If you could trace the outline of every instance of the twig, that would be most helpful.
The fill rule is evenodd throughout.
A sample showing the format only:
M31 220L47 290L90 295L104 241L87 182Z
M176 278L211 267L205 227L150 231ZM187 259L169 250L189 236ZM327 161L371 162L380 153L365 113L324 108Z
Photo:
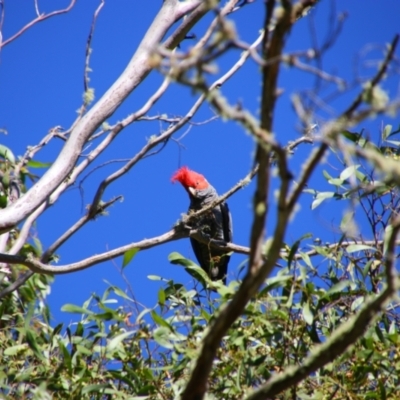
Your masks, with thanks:
M0 48L4 47L5 46L20 36L27 30L33 26L37 23L41 22L54 16L63 14L69 12L74 6L76 2L76 0L71 0L70 4L64 9L54 11L48 14L39 14L38 17L33 20L27 24L15 34L11 37L1 43L0 44Z
M272 112L274 107L278 65L270 65L263 68L263 88L261 112L262 117L261 129L257 127L257 122L247 113L235 112L216 95L211 98L211 102L221 114L236 118L259 139L255 161L259 166L258 179L254 202L254 218L251 233L250 246L249 271L238 291L232 300L213 322L202 343L202 348L188 382L182 394L182 400L202 399L207 389L207 380L211 370L213 360L222 338L226 331L241 313L248 301L261 283L266 269L263 264L262 245L264 234L264 226L267 209L267 198L269 179L269 159L268 148L277 150L279 156L285 155L269 133L272 127ZM268 46L268 35L263 38L264 58L268 59L280 54L285 34L290 26L290 14L286 8L276 25L273 36L274 45ZM264 25L264 32L268 31L275 3L274 1L267 1L267 16ZM281 167L286 163L283 158L280 162ZM282 188L283 192L288 185L284 183ZM284 2L284 7L289 5ZM259 270L262 264L263 270Z
M32 255L27 256L27 257L15 255L0 254L0 262L3 262L13 264L21 264L26 266L34 272L45 274L54 274L56 275L70 273L83 270L102 262L107 261L122 255L127 251L133 248L146 249L165 243L185 237L188 235L187 231L175 228L164 234L150 239L145 239L138 242L134 242L100 254L92 256L81 261L62 266L54 266L46 264L37 259Z
M126 165L109 176L101 182L94 197L91 208L89 211L90 215L96 208L98 203L101 199L104 192L108 185L126 173L152 149L159 144L165 141L189 121L207 98L207 94L203 93L184 117L183 117L174 125L158 136L149 141ZM205 90L208 92L220 87L241 67L250 55L250 51L248 51L243 53L239 59L230 70L217 80L209 87ZM121 129L139 118L148 110L144 111L145 107L143 107L140 111L128 117L120 123L118 125L118 129ZM169 85L169 79L167 76L164 83L153 97L159 98L161 92L165 91L164 84ZM263 35L261 34L253 44L251 47L257 46L262 39ZM155 100L150 103L155 103Z
M359 94L348 108L347 110L343 112L343 117L349 119L350 119L353 114L360 105L362 104L364 96L367 90L371 90L381 81L385 74L387 69L390 62L393 58L399 39L398 33L394 38L384 59L377 73L371 81L370 79L369 85L362 91Z
M0 210L0 232L6 232L28 217L32 212L50 197L59 186L72 175L76 168L76 164L87 141L104 121L112 115L120 105L143 80L154 67L143 60L148 59L152 51L160 42L171 26L185 15L196 9L203 2L199 0L193 0L182 2L175 0L165 0L162 4L160 9L132 58L125 69L108 90L74 126L56 160L44 175L24 194L23 199L19 199L4 210Z
M289 56L283 56L283 61L288 63L290 66L294 66L299 69L303 71L308 72L328 82L332 82L336 83L341 90L346 87L346 81L339 77L330 74L320 69L302 62L295 56L287 55Z
M0 0L0 6L1 10L0 19L0 48L1 50L2 36L2 32L4 20L4 12L5 14L4 5L4 0Z
M199 50L204 47L217 27L219 22L225 17L231 13L235 11L235 7L239 2L239 0L229 0L223 7L219 12L218 10L218 15L211 23L207 29L207 30L201 39L199 40L198 41L194 47L194 50Z
M144 116L139 118L138 121L156 121L156 120L172 124L176 124L177 123L183 118L182 116L178 117L170 117L162 115L157 115L153 116ZM218 114L213 116L203 121L198 122L192 121L188 121L188 125L198 126L206 124L215 120L219 118Z
M92 219L87 214L81 218L72 226L66 231L45 251L41 257L41 262L46 263L50 260L51 257L57 249L88 222ZM97 210L97 215L101 215L105 210L116 202L122 199L122 196L117 196L103 204L101 204Z
M35 5L35 10L38 17L40 17L39 7L38 4L38 0L36 0L34 1Z
M34 273L32 270L28 271L24 274L19 276L15 281L0 292L0 299L3 299L4 297L18 289L21 286L32 276L34 275Z
M84 93L87 93L89 90L89 83L90 79L89 77L90 67L91 45L93 37L94 31L98 16L101 10L105 4L105 0L101 0L101 2L97 8L94 13L92 22L89 34L87 40L85 54L84 79L83 78L84 84ZM78 111L81 117L85 112L89 103L84 96L84 101L82 105Z
M194 25L209 11L209 7L205 2L201 2L196 8L194 8L192 12L184 18L182 22L168 38L164 41L163 46L168 49L173 49L177 47L185 38Z
M37 145L33 146L29 146L23 157L19 161L16 165L14 170L15 176L19 176L21 168L27 165L28 162L32 160L35 155L39 151L50 142L50 140L57 136L62 129L62 126L57 126L49 130L49 132Z

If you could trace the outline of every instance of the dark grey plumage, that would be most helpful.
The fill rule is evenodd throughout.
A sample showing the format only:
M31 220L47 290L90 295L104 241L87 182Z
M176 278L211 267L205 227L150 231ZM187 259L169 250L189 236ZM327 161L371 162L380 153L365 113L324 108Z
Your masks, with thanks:
M193 227L200 230L203 234L207 235L212 239L228 242L232 241L233 232L232 227L232 220L227 203L222 203L201 216L194 222ZM231 257L222 250L213 248L192 238L190 239L193 250L200 265L208 274L212 280L222 280L226 284L226 279L228 264ZM218 194L210 184L207 189L194 191L194 194L190 197L191 199L189 210L197 211L214 201L218 198Z
M203 175L190 170L186 167L182 167L172 176L172 182L179 181L189 194L190 200L189 211L197 211L203 208L207 205L215 201L218 197L216 190L210 185ZM199 217L192 223L193 228L199 230L202 234L219 241L231 242L233 234L231 215L227 204L223 202ZM193 250L200 265L207 273L212 280L222 280L226 283L227 270L230 256L222 250L217 249L195 239L190 238Z

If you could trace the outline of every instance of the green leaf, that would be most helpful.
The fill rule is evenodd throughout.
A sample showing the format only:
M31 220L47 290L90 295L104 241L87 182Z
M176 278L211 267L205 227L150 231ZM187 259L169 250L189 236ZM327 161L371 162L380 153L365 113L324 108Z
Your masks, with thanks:
M354 212L352 211L346 211L344 214L342 219L340 223L340 229L344 234L348 234L349 235L354 236L356 232L358 232L357 226L354 219Z
M326 293L326 295L335 294L333 293L343 292L345 288L346 288L351 285L351 281L347 280L343 280L332 286Z
M305 234L293 244L290 250L288 257L288 267L289 269L293 260L293 259L297 252L299 247L302 240L312 237L312 235L310 234Z
M76 351L83 355L90 356L94 355L93 354L93 351L79 344L77 344L76 347Z
M303 307L302 311L303 317L305 321L308 325L312 325L314 318L312 311L311 311L309 302L306 302Z
M153 333L155 341L162 346L168 349L172 349L174 347L171 341L170 331L164 327L160 327L156 329L155 329Z
M389 143L394 145L398 147L399 145L400 147L400 141L391 140L387 140L387 143ZM397 149L392 149L395 150L395 154L397 154L398 156L398 151L400 150Z
M346 131L342 131L342 135L354 143L358 143L359 139L360 139L361 135L360 133L355 133L345 130Z
M399 126L396 130L391 132L388 137L393 136L399 133L400 133L400 124Z
M209 284L213 284L213 283L204 270L200 267L196 265L192 262L192 265L189 266L185 268L186 272L192 276L194 278L203 284L203 286L206 286L207 282Z
M350 176L354 175L356 171L360 166L361 165L352 165L343 170L340 175L340 179L343 181L347 180Z
M123 259L122 268L123 269L130 263L133 258L137 253L140 249L135 247L131 249L130 249L124 253Z
M346 251L347 249L347 253L352 253L367 250L372 250L376 252L377 251L376 248L375 248L371 246L360 244L352 244L348 246L347 245Z
M108 311L103 313L92 314L94 318L106 321L117 320L119 320L118 315L118 313L113 310L112 311Z
M172 326L159 315L154 311L150 311L152 312L150 313L152 318L157 325L162 326L168 328L172 331L174 331L173 330Z
M145 400L150 399L151 396L135 396L127 398L127 400Z
M46 162L46 163L33 160L31 160L27 163L27 167L34 168L49 168L52 164L52 162Z
M351 307L351 311L355 311L364 301L364 297L362 296L357 298L352 302Z
M295 290L293 283L290 288L290 292L288 296L287 295L287 300L285 304L285 306L289 308L292 307L293 303L294 294ZM284 297L287 291L286 288L283 288L282 293L282 294Z
M94 315L94 311L93 313L91 310L78 306L71 304L67 304L63 306L62 305L61 311L67 312L71 313L82 314Z
M104 389L108 388L108 384L92 384L90 385L85 385L82 389L82 394L86 394L88 393L95 392L100 394L103 393Z
M177 252L173 252L169 254L168 259L172 264L180 265L186 267L195 266L196 264L192 261L186 258L179 253Z
M384 141L390 136L392 129L392 125L386 125L384 128L384 129L382 133L382 137Z
M116 286L112 285L107 281L106 280L104 281L110 285L109 290L113 291L116 295L132 302L133 302L133 298L132 300L123 290Z
M165 292L161 287L160 290L158 292L158 301L161 306L165 305L166 296Z
M136 322L137 324L141 322L142 318L147 314L151 312L153 310L145 308L142 312L141 310L141 312L136 319Z
M3 194L0 193L0 208L5 208L7 205L7 201L8 199L7 195ZM2 193L4 193L3 191Z
M303 189L302 193L303 192L304 193L308 193L314 195L312 196L316 196L318 193L319 192L314 189Z
M0 156L7 160L12 164L15 164L15 157L12 151L7 147L3 145L0 145Z
M299 253L302 259L305 263L310 269L314 269L314 267L311 261L310 256L306 253L304 253L300 251Z
M266 286L262 291L263 295L270 291L279 287L281 287L285 286L287 281L292 279L292 275L280 275L282 276L271 277L273 278L268 278L266 281Z
M130 332L125 332L121 334L120 334L109 341L106 347L108 351L112 352L119 346L122 341L136 333L136 331L128 331Z
M208 324L209 320L210 322L211 316L209 313L208 314L206 310L202 309L201 308L200 312L202 316Z
M44 358L42 352L37 342L37 337L35 334L35 332L29 329L26 329L26 340L29 346L33 351L38 358L43 360Z
M323 170L323 175L326 179L328 182L331 178L332 179L334 178L325 170Z
M150 280L156 281L160 281L164 279L159 276L155 275L149 275L146 277Z
M332 179L331 179L327 182L330 184L338 187L343 185L344 181L342 179L338 178L334 178Z
M387 253L389 242L393 232L393 226L391 225L387 225L387 228L386 226L384 236L383 251L383 255L386 255Z
M315 199L312 203L311 208L312 210L319 206L324 200L331 198L335 196L335 192L321 192L319 193L318 193Z
M72 362L71 355L66 347L60 339L58 342L58 344L60 349L63 357L63 366L65 366L67 367L70 374L72 374Z
M17 345L9 347L8 347L5 349L3 354L7 356L14 356L18 354L19 352L24 351L27 349L28 345L25 343L23 344Z

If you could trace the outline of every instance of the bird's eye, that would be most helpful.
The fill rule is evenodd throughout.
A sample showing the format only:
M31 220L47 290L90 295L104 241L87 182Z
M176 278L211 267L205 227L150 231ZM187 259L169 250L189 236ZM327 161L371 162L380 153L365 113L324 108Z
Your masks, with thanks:
M196 186L200 185L199 184L199 182L196 182Z

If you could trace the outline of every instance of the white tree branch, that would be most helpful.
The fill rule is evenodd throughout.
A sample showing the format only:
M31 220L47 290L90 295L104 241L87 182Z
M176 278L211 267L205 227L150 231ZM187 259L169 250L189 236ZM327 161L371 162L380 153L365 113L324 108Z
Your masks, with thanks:
M152 69L148 61L149 57L171 26L185 14L195 9L203 2L199 0L182 2L175 0L165 0L161 8L125 70L110 88L75 126L57 159L39 181L21 198L7 208L0 211L0 232L4 232L10 229L23 220L46 200L68 176L74 167L85 143L100 125L104 121L111 116L132 91L137 87Z

